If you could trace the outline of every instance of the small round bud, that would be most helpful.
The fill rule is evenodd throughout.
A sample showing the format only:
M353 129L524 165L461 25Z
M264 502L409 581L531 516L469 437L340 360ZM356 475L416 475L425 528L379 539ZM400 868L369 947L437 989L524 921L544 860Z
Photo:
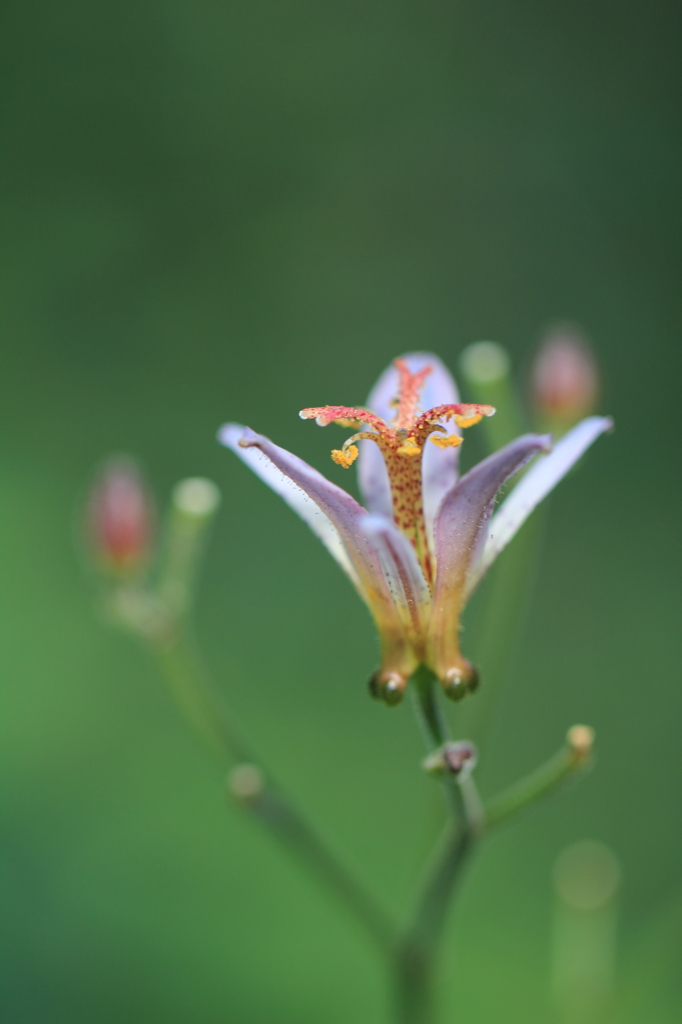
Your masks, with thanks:
M599 376L596 361L586 338L578 328L568 325L556 327L547 334L542 342L534 363L532 373L532 383L534 402L543 419L571 425L595 409L599 388Z
M586 760L591 756L595 738L595 731L590 726L582 725L574 725L568 730L567 737L567 741L578 761Z
M480 683L480 675L477 669L467 661L464 666L451 669L446 674L443 684L444 691L447 696L454 701L458 701L464 698L467 693L474 692L478 687Z
M449 676L444 685L444 691L449 698L455 701L462 700L466 693L466 688L460 674L458 673Z
M401 702L403 698L406 684L406 681L396 673L384 673L379 670L373 674L369 681L369 690L373 698L384 701L388 706L394 706Z
M613 852L604 844L596 841L581 841L568 847L558 856L553 873L554 883L557 893L567 905L577 910L587 912L596 910L610 901L617 891L621 876L620 866Z
M117 575L127 575L137 570L147 561L150 549L154 518L152 501L147 486L139 469L133 460L125 457L116 457L105 462L95 478L88 497L86 509L86 530L89 546L101 568L105 571Z
M255 765L248 763L238 764L229 774L227 781L229 791L237 800L248 803L257 800L262 793L265 781L261 770Z
M506 350L496 342L488 341L480 341L467 346L462 353L460 359L460 364L463 374L474 384L487 384L504 379L510 372L510 361Z
M390 705L394 705L398 703L402 700L403 693L403 689L398 681L391 679L385 683L383 690L383 698L386 703Z
M204 517L212 515L218 508L221 498L219 489L211 480L204 478L189 478L181 481L173 488L172 497L174 506L181 512L189 516Z

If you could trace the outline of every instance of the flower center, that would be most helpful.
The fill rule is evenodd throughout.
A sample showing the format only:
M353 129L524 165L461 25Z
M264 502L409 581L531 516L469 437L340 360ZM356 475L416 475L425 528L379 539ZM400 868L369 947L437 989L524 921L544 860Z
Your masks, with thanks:
M427 541L423 507L422 484L422 453L428 439L440 448L459 447L463 438L457 434L448 434L443 424L452 420L461 428L468 428L496 411L489 405L465 404L441 405L420 414L419 401L426 379L432 370L428 365L414 375L402 359L396 359L394 365L399 375L398 393L393 403L397 411L390 424L375 414L358 407L330 406L306 408L298 414L304 419L315 419L322 427L334 422L346 427L360 426L364 427L345 441L341 448L332 450L332 461L348 469L358 457L358 440L371 440L377 444L384 458L390 483L395 523L414 546L428 583L432 585L434 573Z

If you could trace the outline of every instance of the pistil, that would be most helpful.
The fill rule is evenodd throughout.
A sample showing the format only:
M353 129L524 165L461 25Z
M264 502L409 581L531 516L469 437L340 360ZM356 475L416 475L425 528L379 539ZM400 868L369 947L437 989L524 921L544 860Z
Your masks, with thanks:
M357 441L370 440L377 444L384 458L390 483L395 523L414 547L428 584L433 587L434 572L427 542L422 490L422 456L425 443L429 439L440 448L460 446L462 439L458 433L448 434L443 423L453 420L459 428L468 428L496 411L491 406L463 404L438 406L420 414L419 401L426 379L431 372L431 367L426 367L416 374L412 374L404 361L398 358L394 364L399 376L399 387L395 402L396 413L390 425L373 413L357 407L331 406L306 408L300 412L301 419L314 419L322 426L335 422L345 426L364 425L369 429L361 430L346 440L341 448L332 450L331 456L334 462L344 468L349 468L358 457ZM436 432L441 432L441 436L431 436Z

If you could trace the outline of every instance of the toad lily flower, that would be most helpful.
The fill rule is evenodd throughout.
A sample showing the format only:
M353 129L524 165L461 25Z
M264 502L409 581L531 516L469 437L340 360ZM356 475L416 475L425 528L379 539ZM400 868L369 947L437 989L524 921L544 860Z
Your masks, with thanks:
M381 642L381 666L372 678L372 691L391 704L400 700L410 677L421 663L433 669L449 696L457 699L476 686L478 675L459 649L459 620L464 604L491 564L539 502L569 470L594 440L611 425L610 420L594 416L582 421L525 474L493 516L494 501L503 483L538 453L550 450L551 436L530 434L519 437L458 479L457 460L462 430L495 413L491 406L460 403L454 381L440 359L428 353L414 353L398 359L383 373L369 397L367 407L328 406L303 409L299 415L325 426L334 422L357 431L331 457L336 464L347 469L358 458L359 484L366 508L299 458L243 425L227 424L219 431L219 441L231 449L303 518L342 567L373 614Z

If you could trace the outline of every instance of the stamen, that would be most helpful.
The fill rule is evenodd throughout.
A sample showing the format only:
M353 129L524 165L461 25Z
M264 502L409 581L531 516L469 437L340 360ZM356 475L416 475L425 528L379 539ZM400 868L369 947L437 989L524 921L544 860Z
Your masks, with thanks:
M413 437L408 437L396 450L398 454L403 456L412 457L420 455L422 451L422 449Z
M456 448L463 442L458 433L448 434L446 424L453 420L460 429L471 426L495 412L492 406L464 403L441 405L424 412L419 413L419 403L425 380L432 371L428 365L414 375L403 360L399 359L393 363L400 379L397 398L390 404L397 410L390 425L378 415L360 407L344 406L323 406L303 409L299 414L304 419L314 419L322 427L334 422L345 427L363 428L346 440L340 449L335 449L330 453L334 463L347 469L357 460L359 453L357 442L367 439L377 444L385 461L390 484L394 521L415 550L427 583L431 584L433 575L422 502L422 455L426 441L435 431L441 436L431 437L432 442L441 449Z
M315 419L319 426L326 426L333 422L344 421L351 421L350 425L354 426L358 423L366 423L372 426L379 432L390 433L389 429L381 418L371 412L356 407L334 406L325 406L323 407L312 407L301 410L298 415L303 419Z
M344 468L350 468L357 458L359 453L358 447L355 445L350 445L346 450L332 450L331 455L333 461Z
M479 422L481 418L494 415L495 411L494 406L468 403L436 406L421 415L417 421L417 428L426 423L434 423L438 421L448 421L453 418L458 425L463 426Z
M458 435L454 434L455 435L435 436L430 437L431 442L440 448L444 449L450 447L457 448L463 443L463 438Z
M454 418L458 426L465 428L472 426L480 422L483 417L483 415L479 413L468 416L462 415L455 415Z
M414 433L419 441L434 429L444 429L437 424L454 420L459 427L467 427L476 424L485 416L492 416L495 412L494 407L488 405L468 404L438 406L424 413L419 417L414 426Z

